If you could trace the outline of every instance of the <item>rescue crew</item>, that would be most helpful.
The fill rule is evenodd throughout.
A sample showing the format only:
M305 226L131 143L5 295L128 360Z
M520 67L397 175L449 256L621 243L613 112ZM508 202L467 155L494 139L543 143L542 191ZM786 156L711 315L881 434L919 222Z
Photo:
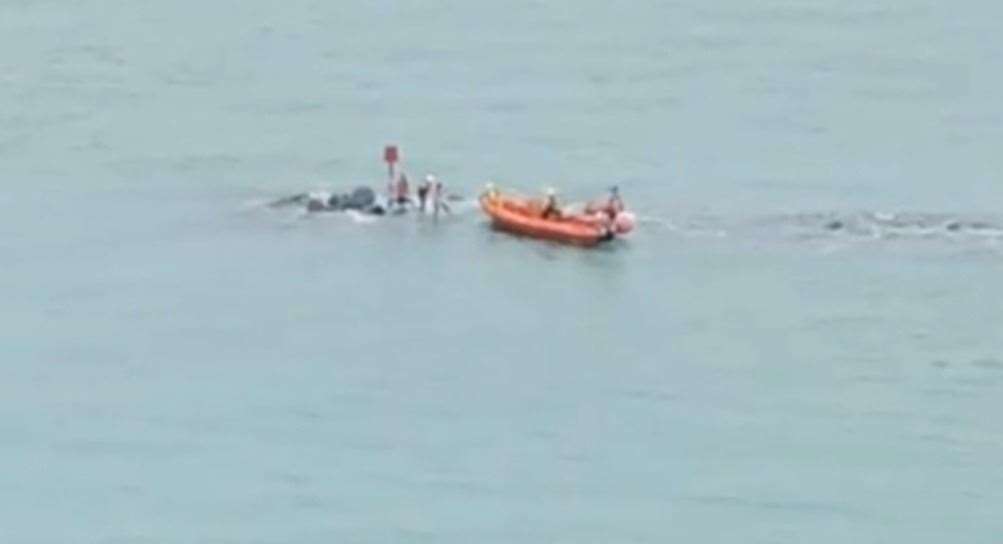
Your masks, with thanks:
M549 187L546 192L543 208L540 216L545 219L560 218L561 212L557 204L556 193L555 189Z

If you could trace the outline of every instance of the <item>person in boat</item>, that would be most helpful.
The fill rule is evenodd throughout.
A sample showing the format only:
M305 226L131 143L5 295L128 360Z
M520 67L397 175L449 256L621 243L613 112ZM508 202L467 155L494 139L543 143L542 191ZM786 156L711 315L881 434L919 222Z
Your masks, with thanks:
M561 214L560 208L558 206L556 196L556 192L553 188L549 188L546 192L543 208L540 216L545 219L560 218Z
M607 202L606 208L611 217L611 218L624 211L625 207L624 203L620 194L618 186L612 186L609 191L610 193Z
M485 186L484 195L488 198L492 200L498 198L500 194L494 182L489 182Z
M620 194L617 185L609 188L609 195L604 199L598 200L587 205L586 209L586 213L593 214L601 214L611 221L615 220L617 216L625 210L625 206Z
M436 180L434 175L430 174L427 174L423 182L418 187L416 191L418 200L419 208L422 213L425 213L429 194Z

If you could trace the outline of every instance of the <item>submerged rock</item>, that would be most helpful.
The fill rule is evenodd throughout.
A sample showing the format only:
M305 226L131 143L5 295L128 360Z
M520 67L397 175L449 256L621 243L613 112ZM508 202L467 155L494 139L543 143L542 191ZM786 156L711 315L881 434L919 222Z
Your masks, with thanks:
M354 189L351 194L344 195L342 198L342 209L364 210L371 207L375 204L376 198L375 192L369 187L361 186Z

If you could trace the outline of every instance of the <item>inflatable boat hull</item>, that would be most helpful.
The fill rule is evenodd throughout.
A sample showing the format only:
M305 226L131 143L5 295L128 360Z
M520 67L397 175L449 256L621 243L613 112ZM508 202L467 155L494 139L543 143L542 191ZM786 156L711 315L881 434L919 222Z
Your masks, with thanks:
M598 216L577 214L564 216L557 218L546 218L542 216L543 209L540 202L495 194L484 194L480 198L481 209L489 216L495 228L513 233L535 238L587 247L591 247L612 238L612 233L604 220Z

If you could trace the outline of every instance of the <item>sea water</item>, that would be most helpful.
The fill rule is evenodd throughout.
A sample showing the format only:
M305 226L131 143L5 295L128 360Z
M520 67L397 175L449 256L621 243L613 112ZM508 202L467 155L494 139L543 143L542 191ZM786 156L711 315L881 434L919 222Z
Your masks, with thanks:
M0 541L7 543L650 542L846 543L996 543L1003 537L1003 306L1003 222L1000 4L994 2L670 1L360 2L164 2L7 0L0 5ZM487 180L529 195L556 186L564 203L593 198L615 183L642 220L632 237L591 252L493 232L471 201ZM431 172L468 200L447 217L369 217L268 208L269 200L310 190L386 184L381 150L396 143L413 181Z

